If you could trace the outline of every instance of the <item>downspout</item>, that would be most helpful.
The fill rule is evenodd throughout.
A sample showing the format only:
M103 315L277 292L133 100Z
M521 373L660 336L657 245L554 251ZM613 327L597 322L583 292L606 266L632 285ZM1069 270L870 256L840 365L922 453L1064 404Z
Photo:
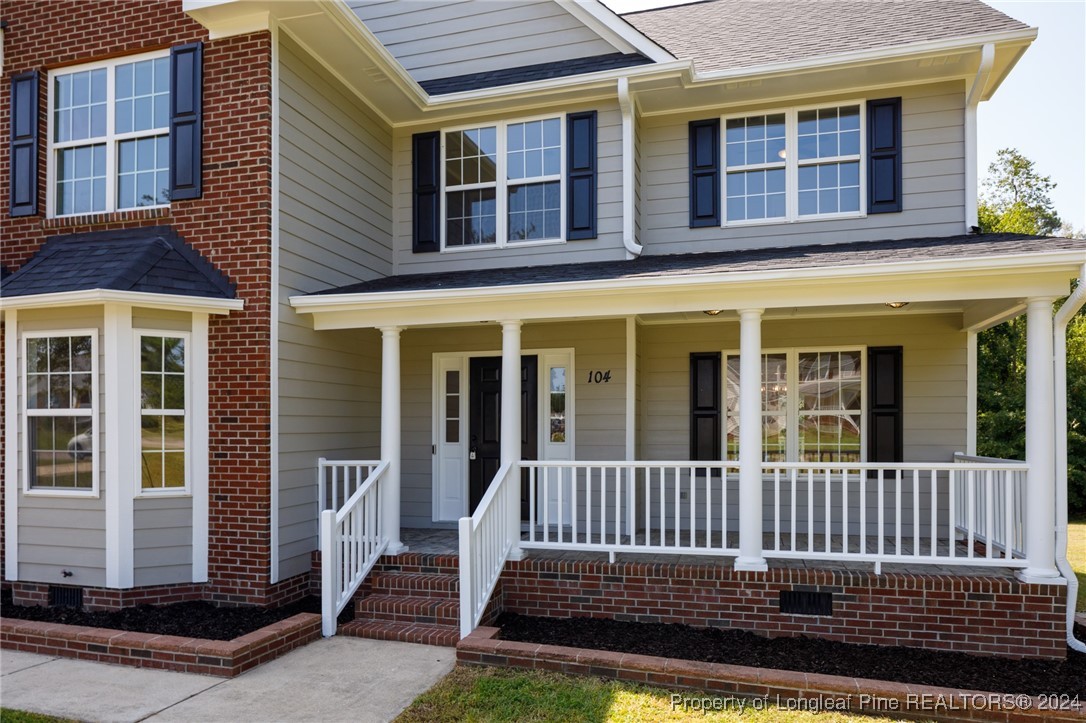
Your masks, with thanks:
M1079 583L1067 557L1068 531L1067 487L1068 483L1067 460L1067 419L1066 330L1071 319L1086 303L1086 265L1079 271L1078 286L1056 313L1054 321L1054 377L1056 402L1055 407L1056 503L1056 566L1067 582L1066 633L1068 647L1086 654L1086 643L1074 637L1075 608Z
M622 120L622 202L623 206L622 223L622 231L623 243L627 253L627 260L631 260L641 255L643 247L637 242L635 220L635 169L634 165L635 147L635 113L634 102L630 94L628 79L622 76L617 82L617 94Z
M965 216L965 234L971 233L973 227L979 226L978 217L977 119L977 109L987 84L994 60L994 44L986 43L982 47L980 64L974 80L968 89L965 107L965 190L966 207Z

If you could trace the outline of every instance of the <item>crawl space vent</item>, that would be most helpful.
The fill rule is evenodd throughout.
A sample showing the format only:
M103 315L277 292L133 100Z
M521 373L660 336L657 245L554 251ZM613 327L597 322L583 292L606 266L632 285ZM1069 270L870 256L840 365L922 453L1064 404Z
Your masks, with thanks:
M83 588L60 586L49 586L49 605L52 607L67 607L82 608L83 604Z
M788 614L826 616L832 616L833 608L832 593L826 592L804 591L781 591L779 601L779 608L781 613Z

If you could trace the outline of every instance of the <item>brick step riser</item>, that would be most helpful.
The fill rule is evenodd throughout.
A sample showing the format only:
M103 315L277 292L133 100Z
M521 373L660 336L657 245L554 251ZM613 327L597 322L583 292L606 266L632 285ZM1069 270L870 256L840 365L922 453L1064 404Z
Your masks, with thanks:
M448 599L459 599L459 579L452 576L440 575L430 575L423 577L397 573L381 573L372 579L369 590L372 594L395 595L404 595L412 597L438 597Z
M356 611L356 619L382 621L386 621L432 625L443 625L454 626L459 624L459 612L458 607L426 608L399 607L395 609L374 609L365 605L365 601L360 602Z
M444 574L459 575L459 558L455 556L412 553L407 553L397 556L384 556L373 568L373 573L392 572L398 572L418 574Z
M357 620L339 627L338 634L347 636L380 640L389 640L450 647L454 647L459 639L459 629L455 626L433 625L424 625L383 621L361 621Z

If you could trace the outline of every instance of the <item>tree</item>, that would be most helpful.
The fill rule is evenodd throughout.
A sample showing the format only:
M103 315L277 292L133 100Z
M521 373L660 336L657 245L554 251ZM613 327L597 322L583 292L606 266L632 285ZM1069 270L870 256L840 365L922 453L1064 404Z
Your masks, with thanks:
M1013 459L1025 459L1025 391L1026 317L1021 317L978 334L978 454ZM1074 237L1070 224L1062 224L1048 195L1055 185L1048 176L1040 176L1032 161L1013 149L1002 149L989 167L989 177L985 182L985 192L978 206L982 231L1036 234L1051 234L1058 231L1062 236ZM1076 514L1086 514L1086 315L1081 310L1067 326L1068 484L1069 509ZM1064 303L1062 298L1053 307L1057 309Z
M988 174L978 205L978 219L982 232L1018 233L1036 235L1050 235L1061 228L1061 221L1048 194L1057 186L1049 176L1041 176L1032 161L1015 149L1006 148L998 151L996 161L989 165Z

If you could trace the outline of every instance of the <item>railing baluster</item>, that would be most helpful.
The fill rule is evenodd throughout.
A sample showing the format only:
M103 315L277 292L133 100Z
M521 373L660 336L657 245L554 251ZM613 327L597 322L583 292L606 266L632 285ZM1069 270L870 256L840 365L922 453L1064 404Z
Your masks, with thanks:
M920 471L918 468L913 470L912 490L913 492L913 521L914 543L913 554L919 558L920 552L920 502L919 485Z
M976 479L974 471L970 470L967 474L968 483L967 490L967 530L968 540L967 557L972 559L975 555L976 500L976 488L975 490Z
M824 473L825 520L824 524L825 532L825 540L824 549L826 553L831 553L832 524L831 507L831 471L828 467Z
M674 483L675 492L674 496L675 500L674 519L675 522L673 546L677 548L680 544L681 514L681 483L679 467L674 468L675 485Z
M798 482L798 470L792 467L789 471L791 486L791 549L792 552L797 551L797 504Z
M930 552L930 556L934 558L938 557L937 543L938 529L938 484L937 471L932 469L930 473L931 507L931 522L930 535L931 539Z
M842 468L842 554L849 554L849 505L848 498L849 470L846 468Z
M885 505L884 482L884 470L880 468L877 473L878 491L878 540L877 547L880 558L884 556L885 531L884 530L884 509Z
M1014 539L1013 534L1013 487L1014 475L1011 473L1005 473L1004 493L1005 519L1004 550L1004 557L1007 561L1013 558Z
M993 549L995 544L994 531L993 502L994 494L992 470L986 470L984 476L985 527L985 557L990 560L993 556Z
M550 477L551 467L544 468L543 483L543 492L541 502L543 506L543 542L549 542L550 495Z
M721 549L728 549L728 489L729 481L728 477L729 471L728 465L724 464L720 468L721 474L722 488L721 511L721 526L722 542Z
M706 536L706 540L705 545L706 549L711 548L712 530L712 468L706 467L706 472L705 476L706 484L706 500L705 504L706 516L705 522Z
M895 470L895 547L894 554L899 557L902 553L901 547L902 537L902 524L903 520L902 509L902 488L903 482L901 469Z
M331 509L334 511L338 511L339 507L338 502L338 489L339 467L340 466L336 465L332 467L332 480L331 485L332 501L332 505Z
M557 470L557 504L556 517L557 521L556 536L558 544L563 542L564 511L564 500L563 489L565 485L565 477L564 470L559 468Z
M807 524L808 552L814 552L814 497L815 493L814 486L814 469L808 466L807 471Z
M860 536L858 550L859 554L866 554L868 537L867 528L867 495L866 484L868 471L864 469L859 470L860 493Z
M645 498L644 511L645 518L644 535L644 546L648 547L651 542L650 538L651 530L651 468L645 468L643 477L644 481Z
M606 467L602 466L598 467L599 471L600 485L600 508L601 512L600 523L600 544L605 545L607 542L608 529L607 528L607 514L606 510L607 500L607 482Z
M692 548L696 547L696 490L697 468L691 468L689 484L690 488L689 497L690 526L688 538L688 545Z
M529 466L529 542L536 542L537 511L536 508L536 476L537 466Z
M773 529L774 543L774 550L780 552L780 539L781 535L780 520L780 507L781 503L780 496L780 473L781 471L779 467L774 467L774 525Z
M592 491L591 468L587 466L584 467L586 486L585 500L586 508L586 544L592 544L592 522L593 518L592 501Z
M578 486L575 468L570 468L569 473L571 493L571 540L574 544L578 542L578 522L579 514L577 490Z

